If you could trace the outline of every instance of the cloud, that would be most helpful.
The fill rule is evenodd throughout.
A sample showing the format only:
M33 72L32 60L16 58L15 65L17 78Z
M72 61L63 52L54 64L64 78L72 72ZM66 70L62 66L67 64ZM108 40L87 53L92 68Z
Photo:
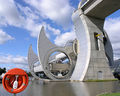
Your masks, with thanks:
M41 26L43 26L39 23L34 21L37 19L39 19L39 15L38 17L29 7L24 7L21 5L17 3L12 0L8 0L8 2L0 1L0 6L1 4L0 9L0 15L1 13L0 18L2 18L0 19L5 18L3 19L1 24L6 25L17 26L15 27L23 28L29 31L30 35L33 37L37 37L39 32L40 32ZM4 23L3 21L4 19Z
M13 55L0 53L0 66L2 67L6 67L7 69L8 70L14 68L20 68L24 70L29 71L29 67L27 59L27 57L18 55L14 56Z
M23 6L18 3L16 3L16 7L18 8L19 12L20 13L22 13L20 14L26 18L29 18L33 20L41 19L39 17L39 16L35 10L33 11L30 7L26 6Z
M74 9L71 5L70 7L69 0L24 0L27 4L31 5L31 6L39 11L40 16L42 16L42 18L47 19L49 19L58 24L63 26L64 28L69 26L71 21L71 16L73 12Z
M60 46L64 46L65 44L68 40L74 40L76 37L75 32L73 30L70 32L68 32L58 35L54 41L56 45Z
M60 34L60 30L58 29L56 29L52 27L48 24L47 24L42 20L38 14L39 13L35 10L34 10L27 6L23 6L16 2L12 0L7 0L9 1L5 2L2 0L0 0L0 24L1 26L5 26L9 25L25 29L30 33L30 36L34 37L38 37L38 35L42 26L44 25L48 31L52 32L54 35L58 35ZM50 37L48 33L47 32L47 37L48 35L50 39Z
M45 24L47 23L43 21L38 14L39 13L35 10L32 10L30 7L26 6L25 7L19 4L17 4L18 7L22 15L24 16L25 20L24 19L25 23L25 24L24 28L28 30L29 31L31 36L36 37L38 37L38 35L42 26L44 26L46 30L50 31L51 32L55 35L59 35L60 34L60 30L58 29L56 29L52 27L48 24ZM48 32L47 35L49 35ZM41 20L41 24L40 22Z
M19 64L22 65L20 64L25 65L27 64L27 57L22 56L18 56L8 55L0 55L0 64Z
M3 1L5 0L0 0L0 25L9 25L20 26L20 21L22 24L23 20L19 13L17 9L14 1L12 0L7 0L7 2Z
M35 23L34 20L33 20L29 18L27 18L25 24L26 22L26 26L23 27L26 29L27 29L32 37L38 37L38 35L41 29L42 25L43 24L37 23Z
M47 29L52 32L53 32L54 35L60 35L61 31L58 29L56 29L52 27L48 24L47 25Z
M38 35L40 31L42 26L44 26L45 30L49 32L46 32L46 34L50 39L50 32L54 35L58 35L62 32L58 29L56 29L52 27L48 24L44 23L46 22L38 23L33 20L29 18L26 19L26 24L25 29L26 29L31 33L29 34L33 37L38 37Z
M4 44L6 42L10 40L13 40L14 38L6 33L2 30L0 28L0 44Z
M114 54L115 58L115 59L120 58L120 34L119 36L120 32L120 17L116 17L118 18L110 18L105 21L104 29L107 31L109 37L112 44Z

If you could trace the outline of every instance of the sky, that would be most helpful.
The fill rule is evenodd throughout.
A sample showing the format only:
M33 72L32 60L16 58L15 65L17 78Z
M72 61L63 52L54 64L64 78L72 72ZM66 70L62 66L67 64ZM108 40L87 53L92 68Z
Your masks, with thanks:
M75 39L75 35L74 26L71 18L72 14L77 8L80 1L81 0L0 0L0 67L5 67L8 69L14 68L16 67L21 68L25 70L28 70L27 57L29 45L32 44L34 50L37 55L37 41L38 35L42 26L45 28L47 37L54 43L59 46L64 45L67 40L71 40ZM106 18L104 26L104 28L107 32L113 47L114 53L114 59L119 59L120 57L120 10L119 10L114 13Z

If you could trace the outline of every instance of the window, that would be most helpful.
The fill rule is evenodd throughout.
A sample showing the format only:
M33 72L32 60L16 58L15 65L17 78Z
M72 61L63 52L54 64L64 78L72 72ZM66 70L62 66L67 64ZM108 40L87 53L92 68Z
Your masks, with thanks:
M99 49L100 45L99 38L99 34L95 32L94 35L95 42L95 46L96 50L99 50L100 48Z

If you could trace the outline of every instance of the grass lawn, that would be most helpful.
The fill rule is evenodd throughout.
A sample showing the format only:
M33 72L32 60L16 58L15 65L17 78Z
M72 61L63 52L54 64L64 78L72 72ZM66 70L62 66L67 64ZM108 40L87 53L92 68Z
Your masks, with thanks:
M120 96L120 93L105 93L107 94L102 94L98 96Z
M88 80L84 82L105 82L114 81L118 81L118 79L114 79L110 80Z

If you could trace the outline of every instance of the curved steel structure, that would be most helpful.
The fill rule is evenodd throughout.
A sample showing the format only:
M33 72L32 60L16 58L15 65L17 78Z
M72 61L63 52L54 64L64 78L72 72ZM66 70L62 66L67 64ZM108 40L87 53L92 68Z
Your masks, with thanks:
M50 40L46 37L44 27L42 27L39 35L38 42L38 56L33 52L32 47L30 45L28 57L28 62L30 66L31 73L33 74L35 78L45 79L58 80L77 80L81 81L92 80L101 80L112 79L114 78L110 68L113 64L113 52L111 44L106 32L103 29L103 28L105 17L112 13L120 8L118 0L115 1L111 0L82 0L80 4L79 5L78 10L74 12L72 18L75 26L76 40L67 42L66 46L62 47L57 46L49 41ZM34 66L36 62L40 62L39 67L38 66L36 67ZM106 9L103 13L103 14L100 13L105 7ZM112 7L115 3L117 7ZM36 71L36 68L40 70ZM40 76L35 74L38 74L39 72Z
M30 66L30 69L32 74L35 78L39 79L41 77L39 77L35 74L36 72L35 68L36 70L39 66L39 71L37 72L44 72L44 73L49 79L56 80L69 80L69 79L71 76L74 69L76 62L75 64L76 60L77 50L75 50L77 45L77 40L72 41L72 45L70 46L59 47L55 45L50 42L45 34L44 27L42 27L42 28L39 35L38 42L38 56L33 52L32 47L33 46L30 46L28 56L28 62ZM41 65L37 66L37 68L33 66L35 65L34 64L39 61ZM54 54L52 57L52 59L50 59L51 54L55 52L58 52L58 54ZM58 57L54 59L53 57ZM66 61L64 60L68 59L68 61ZM59 76L60 75L62 76Z

